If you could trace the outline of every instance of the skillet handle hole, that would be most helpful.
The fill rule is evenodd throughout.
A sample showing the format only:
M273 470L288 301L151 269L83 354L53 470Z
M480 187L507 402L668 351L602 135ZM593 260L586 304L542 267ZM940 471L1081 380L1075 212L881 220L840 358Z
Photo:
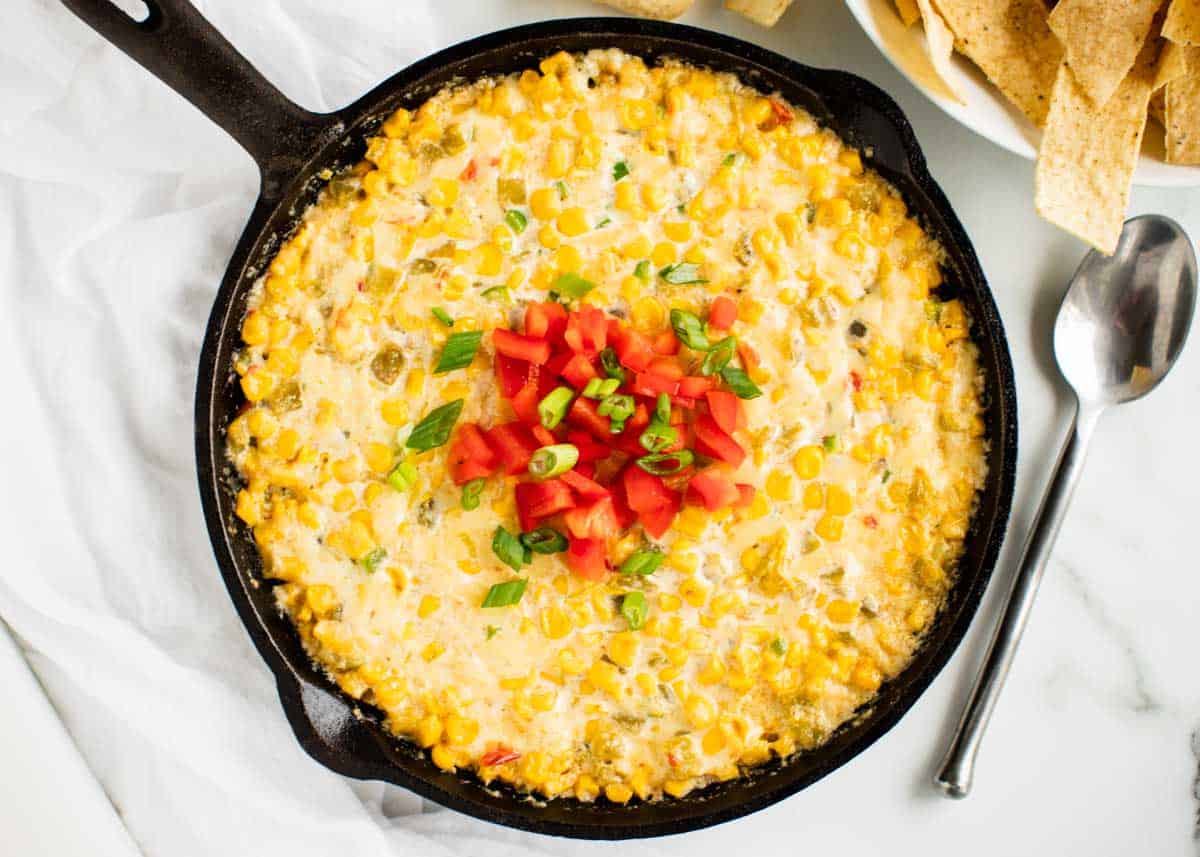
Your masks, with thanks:
M140 24L145 22L151 17L151 9L145 0L106 0L110 3L115 6L129 17L133 21Z

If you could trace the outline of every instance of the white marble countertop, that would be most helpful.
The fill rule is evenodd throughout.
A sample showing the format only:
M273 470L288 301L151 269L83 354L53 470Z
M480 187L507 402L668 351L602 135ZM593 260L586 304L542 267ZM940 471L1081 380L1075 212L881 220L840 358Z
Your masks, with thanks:
M1200 466L1194 420L1200 419L1200 341L1191 343L1174 375L1148 399L1105 416L1016 663L982 749L974 792L965 802L946 801L929 784L992 625L1026 529L1065 427L1068 394L1055 373L1049 344L1053 312L1084 247L1036 218L1032 208L1033 167L950 121L891 68L837 0L799 0L776 28L767 31L718 8L714 0L700 0L681 21L748 39L808 64L846 69L876 82L899 102L915 128L931 167L975 243L1008 331L1019 393L1020 449L1017 493L1010 536L982 610L963 646L917 705L887 736L864 754L806 791L751 817L685 836L622 846L629 853L714 856L749 845L762 854L971 854L981 857L1021 854L1190 855L1200 854L1200 668L1200 578L1189 541L1200 504ZM440 0L432 18L439 47L498 28L551 17L602 14L604 9L583 0ZM1200 237L1200 190L1142 189L1134 191L1131 211L1168 214ZM550 854L585 854L604 846L492 832ZM220 819L195 819L218 837ZM266 41L250 54L256 60L271 47Z

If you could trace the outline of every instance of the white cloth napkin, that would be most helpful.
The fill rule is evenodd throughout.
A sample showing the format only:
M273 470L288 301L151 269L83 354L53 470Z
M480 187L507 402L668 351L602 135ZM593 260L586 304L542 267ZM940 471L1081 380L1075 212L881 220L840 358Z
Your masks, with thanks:
M339 778L305 756L280 710L272 679L238 620L218 575L203 524L194 474L192 404L200 340L215 290L257 190L253 163L223 132L66 11L56 0L6 3L0 59L0 373L4 380L0 493L0 612L23 641L34 666L86 758L145 855L436 855L461 853L530 854L520 843L549 843L444 811L422 816L422 800L400 789ZM436 46L431 4L411 0L208 0L195 5L276 84L307 108L325 110L341 106Z

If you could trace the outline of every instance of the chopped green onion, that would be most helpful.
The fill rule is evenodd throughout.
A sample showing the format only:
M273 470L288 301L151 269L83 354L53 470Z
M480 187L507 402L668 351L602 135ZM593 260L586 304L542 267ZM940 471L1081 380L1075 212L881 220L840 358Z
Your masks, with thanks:
M694 453L690 450L685 449L670 453L662 453L647 455L637 459L636 464L645 471L653 475L662 476L672 475L685 469L694 462Z
M615 435L620 434L625 430L626 424L626 420L620 420L612 419L610 422L610 433Z
M400 461L387 476L387 481L397 492L405 492L412 488L418 477L417 469L410 461Z
M555 290L572 298L582 298L596 287L596 284L582 277L578 273L568 272L559 276L553 285Z
M499 633L500 629L499 627L492 625L486 625L485 631L486 639L490 640Z
M729 167L735 164L737 160L737 153L731 153L726 155L722 161L722 166Z
M771 641L770 646L771 651L778 656L783 657L787 651L787 644L781 637L776 637Z
M614 164L613 171L613 177L614 181L618 181L629 175L630 171L626 162L624 161L619 161Z
M675 285L700 284L708 283L707 279L698 276L699 268L698 263L686 262L681 262L661 268L658 276L668 283Z
M464 368L470 365L476 356L484 331L477 330L453 333L446 341L434 370L434 374L440 374Z
M424 451L444 445L448 440L454 425L461 413L464 403L464 399L456 399L435 409L425 416L414 428L405 444L407 448Z
M762 395L762 391L749 377L744 370L728 364L720 372L722 379L739 398L746 399L753 399Z
M822 438L822 445L825 451L831 453L836 452L840 446L836 435L827 435Z
M558 476L573 468L579 459L579 449L572 444L557 444L538 449L532 456L528 465L528 472L537 479L542 480Z
M634 271L634 276L646 282L648 282L651 276L651 269L649 260L641 260L636 264Z
M381 547L377 547L358 560L364 570L369 574L373 574L387 556L387 551Z
M453 327L454 323L454 320L443 307L434 307L431 311L434 317L440 322L447 327Z
M650 574L658 568L663 559L663 552L656 550L640 550L633 553L620 567L618 571L622 574L645 576Z
M613 378L593 378L589 380L584 389L582 395L588 398L597 399L602 399L613 394L619 386L620 382Z
M509 209L504 216L505 221L515 234L521 234L527 228L528 220L525 214L517 209Z
M607 347L600 354L600 360L603 371L610 378L618 381L618 386L626 380L626 374L624 369L620 364L619 359L614 349Z
M625 394L610 394L603 399L597 409L597 413L601 416L606 416L615 422L623 422L632 416L635 411L635 403L632 396Z
M499 559L516 571L520 570L525 561L525 548L517 537L508 532L503 526L497 526L493 536L492 545L492 550Z
M503 583L495 584L490 588L481 605L485 608L494 608L510 606L520 602L526 586L526 579L517 578Z
M558 426L568 411L574 396L574 392L570 387L560 386L549 393L539 402L538 411L540 422L545 429L551 430Z
M886 483L891 478L892 472L891 470L885 470L883 474L882 473L881 483Z
M660 453L678 441L678 430L673 426L656 421L650 424L639 437L639 444L650 453Z
M700 368L700 375L709 376L719 373L727 367L736 351L737 341L736 337L728 336L713 345L705 356Z
M569 193L568 187L563 181L559 180L554 183L554 185L559 194L560 199L566 199Z
M669 395L665 393L659 393L656 400L655 411L653 419L658 422L664 424L669 424L670 422L672 407Z
M463 485L461 497L461 507L465 510L470 511L479 507L481 495L486 485L486 480L482 478L477 478L469 481Z
M695 314L679 309L671 309L670 314L670 321L676 335L681 343L694 350L707 350L711 347L700 320Z
M525 547L538 554L551 554L563 552L568 549L568 542L565 536L550 527L542 527L520 535L520 541Z
M648 608L646 598L641 591L627 592L621 599L620 612L627 621L630 629L635 630L642 628L645 622Z
M607 216L603 218L595 225L594 229L599 229L611 223L611 218Z
M509 303L512 299L508 288L502 285L498 285L487 288L480 293L482 298L503 303Z

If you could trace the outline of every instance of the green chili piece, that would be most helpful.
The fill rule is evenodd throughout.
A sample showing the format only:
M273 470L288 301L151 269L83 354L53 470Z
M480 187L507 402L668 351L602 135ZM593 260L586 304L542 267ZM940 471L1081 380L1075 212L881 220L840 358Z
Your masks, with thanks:
M690 450L685 449L670 453L660 453L644 456L636 460L636 464L645 471L653 475L662 476L672 475L685 469L694 462L694 453Z
M663 552L656 550L640 550L633 553L620 567L618 571L622 574L645 576L650 574L658 568L663 559Z

